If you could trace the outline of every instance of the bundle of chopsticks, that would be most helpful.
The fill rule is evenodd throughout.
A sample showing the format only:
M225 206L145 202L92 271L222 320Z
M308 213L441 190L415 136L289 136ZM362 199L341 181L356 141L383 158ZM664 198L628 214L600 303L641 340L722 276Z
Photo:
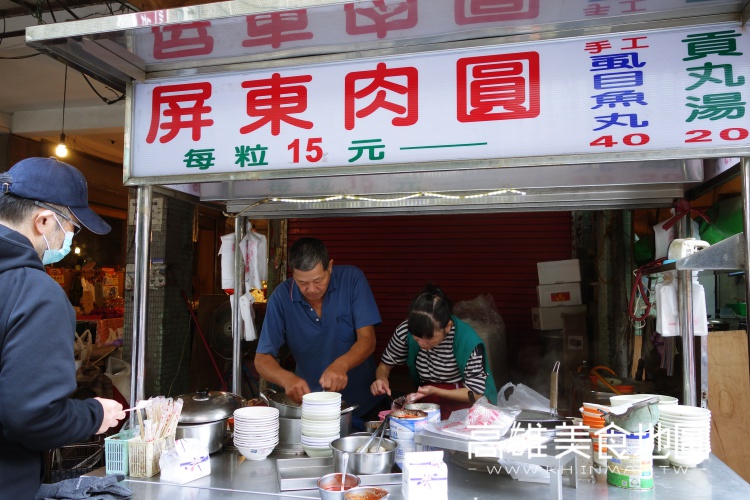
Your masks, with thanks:
M139 424L141 441L146 442L158 440L169 436L175 433L181 411L183 404L183 400L178 398L175 402L172 398L166 398L162 396L157 396L144 401L139 402L134 410L137 416ZM145 413L146 419L143 418L142 412Z

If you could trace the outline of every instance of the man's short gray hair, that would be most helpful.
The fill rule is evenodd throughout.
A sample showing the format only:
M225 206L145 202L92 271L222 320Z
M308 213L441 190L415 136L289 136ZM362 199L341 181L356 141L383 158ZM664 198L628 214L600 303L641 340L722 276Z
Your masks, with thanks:
M328 252L322 241L318 239L309 237L305 237L300 239L293 244L289 253L289 264L292 270L305 271L309 271L315 268L319 263L322 264L323 270L327 270L330 259Z

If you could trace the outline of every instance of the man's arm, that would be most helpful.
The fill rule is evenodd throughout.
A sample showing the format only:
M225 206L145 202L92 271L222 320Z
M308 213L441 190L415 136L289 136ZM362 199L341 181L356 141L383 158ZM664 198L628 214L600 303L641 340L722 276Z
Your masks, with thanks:
M356 330L357 336L357 340L347 352L332 362L323 373L319 381L324 390L334 391L338 392L346 387L348 380L347 372L363 363L375 351L376 341L375 328L371 325L360 328Z
M300 404L302 400L302 396L310 392L309 387L305 380L291 372L282 368L274 356L267 354L256 353L255 358L255 368L262 377L271 382L284 388L286 395Z

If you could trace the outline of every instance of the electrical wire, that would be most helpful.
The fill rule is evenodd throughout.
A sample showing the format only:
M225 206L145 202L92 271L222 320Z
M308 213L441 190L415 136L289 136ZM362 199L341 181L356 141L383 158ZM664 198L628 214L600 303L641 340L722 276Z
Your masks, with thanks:
M50 3L50 0L45 0L48 7L49 11L54 23L57 23L57 20L53 10Z
M81 74L89 86L100 99L104 102L109 105L114 104L123 100L126 98L125 94L119 95L116 99L112 100L108 99L104 96L98 92L89 79L86 74L81 72ZM116 94L116 92L107 86L106 88Z
M34 53L36 54L31 54L20 56L12 56L10 57L0 56L0 60L14 60L25 59L35 57L42 55L44 54L40 53Z

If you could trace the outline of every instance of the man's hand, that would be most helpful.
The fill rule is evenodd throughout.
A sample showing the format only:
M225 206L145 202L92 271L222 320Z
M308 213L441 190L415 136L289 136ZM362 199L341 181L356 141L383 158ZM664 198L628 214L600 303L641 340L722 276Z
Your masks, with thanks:
M306 381L300 377L294 376L291 383L285 386L285 394L293 400L298 403L302 403L302 396L311 392L308 385Z
M389 386L389 382L387 378L383 379L378 378L371 385L370 389L372 394L376 396L383 394L387 394L391 397L391 390Z
M102 405L104 412L102 423L96 434L101 434L110 428L116 426L118 422L126 417L126 413L124 412L121 404L113 400L96 397L95 399Z
M328 366L319 379L319 383L324 390L338 392L344 389L348 382L347 370L345 365L338 360L336 360Z

